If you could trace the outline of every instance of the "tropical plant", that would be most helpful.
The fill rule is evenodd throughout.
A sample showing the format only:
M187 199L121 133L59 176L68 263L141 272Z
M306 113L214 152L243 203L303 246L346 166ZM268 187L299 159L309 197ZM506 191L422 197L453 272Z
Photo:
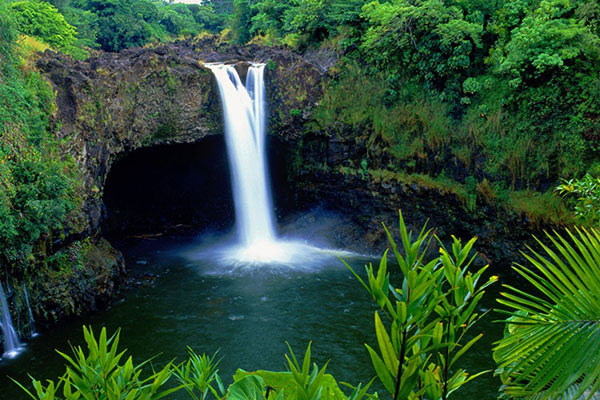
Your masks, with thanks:
M216 360L216 353L211 356L205 354L199 355L189 348L189 359L176 366L170 362L161 369L143 377L149 360L135 366L130 356L124 363L120 361L126 352L118 350L119 338L119 331L109 338L104 327L96 340L92 329L83 326L84 338L87 345L87 352L80 347L72 347L73 355L71 356L58 352L68 363L65 374L54 381L49 379L46 384L32 378L33 392L21 384L14 381L31 399L39 400L156 400L168 397L184 388L191 400L205 400L211 397L215 399L242 400L292 399L301 400L360 400L366 397L371 384L354 386L350 396L346 396L340 389L332 375L326 373L327 364L321 369L314 362L311 369L311 344L309 343L301 364L288 343L289 355L285 355L289 369L283 372L261 371L248 372L238 368L233 378L234 382L225 390L217 369L220 360ZM180 385L167 384L174 375Z
M175 374L177 378L184 386L190 397L195 400L204 400L210 392L216 398L221 398L225 393L224 387L218 373L218 365L221 360L215 360L217 352L211 358L205 354L199 355L195 353L192 349L188 347L188 351L189 357L187 362L175 367ZM198 397L197 393L201 394ZM217 385L215 389L214 384Z
M346 397L333 377L326 373L327 364L320 369L314 362L311 370L311 343L309 343L301 363L288 343L289 355L285 355L288 371L281 372L261 371L249 372L239 369L234 376L234 383L228 389L229 395L240 392L241 387L244 393L255 393L254 397L243 397L243 399L279 399L316 400L320 399L343 400L347 399L358 400L366 396L370 385L354 387L350 397Z
M171 362L158 371L153 371L148 377L142 377L143 369L151 360L135 365L131 356L122 362L125 351L119 352L118 348L119 340L119 330L108 339L106 328L102 328L98 340L94 335L92 328L83 326L83 330L87 351L80 346L72 347L73 356L56 351L68 362L66 373L55 382L49 379L45 387L41 381L31 378L34 389L33 393L27 389L21 384L15 381L32 399L41 400L75 400L79 399L92 400L100 399L113 400L121 399L130 400L154 400L160 399L180 389L181 387L165 389L164 385L171 377L174 371Z
M367 345L377 376L394 399L446 399L463 385L487 371L470 375L455 363L484 335L480 333L471 338L466 334L482 316L475 311L484 293L484 289L496 281L497 277L491 277L480 286L479 282L487 266L471 273L469 269L476 256L470 253L477 238L470 239L464 246L459 239L453 237L451 251L447 250L437 238L440 245L440 255L426 262L425 257L433 238L431 232L424 227L413 240L413 232L408 232L401 211L399 219L403 255L391 233L384 225L396 262L403 277L398 286L392 285L387 263L387 250L382 258L376 272L372 265L366 266L367 282L363 280L350 266L346 264L371 295L381 310L374 314L378 351ZM386 317L388 327L383 323L380 313Z
M560 195L574 199L574 214L583 221L595 224L600 223L600 178L597 178L587 173L582 179L577 179L563 180L563 183L555 189Z
M13 3L0 2L0 263L11 269L22 272L35 263L37 257L46 250L46 242L52 242L51 238L63 233L70 213L78 204L73 188L75 186L72 159L60 149L60 144L49 128L51 116L55 111L54 93L51 86L40 73L32 69L30 62L20 59L26 54L18 40L17 25L10 10Z
M234 11L231 22L231 26L233 33L233 41L240 44L246 44L251 38L251 20L254 15L253 9L251 7L251 2L248 0L234 0Z
M76 40L77 30L67 22L62 14L52 5L44 1L43 2L27 0L14 2L9 5L16 20L19 31L25 34L36 37L43 41L49 45L59 49L68 49Z
M461 92L463 81L473 73L474 64L482 62L482 57L475 56L483 47L482 37L484 32L483 20L484 12L479 2L468 5L464 2L420 0L415 1L401 0L395 0L387 2L372 1L363 7L363 17L370 23L363 37L362 48L366 57L373 63L383 68L408 74L430 87L450 91L455 99Z
M509 315L505 322L505 335L497 344L494 350L494 357L498 365L497 373L504 383L503 392L513 398L558 399L590 399L600 388L600 284L598 280L600 273L600 231L593 229L566 230L566 236L555 233L546 235L551 245L537 241L543 252L537 252L530 248L528 254L524 254L530 265L526 266L517 264L512 268L537 290L536 295L508 285L503 285L508 291L497 301L510 309L499 311Z

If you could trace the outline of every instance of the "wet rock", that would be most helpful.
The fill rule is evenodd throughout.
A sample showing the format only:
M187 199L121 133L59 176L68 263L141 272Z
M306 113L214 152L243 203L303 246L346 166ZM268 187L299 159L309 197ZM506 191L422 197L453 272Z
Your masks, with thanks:
M81 172L79 192L84 201L80 211L67 225L65 238L71 235L90 235L98 230L103 208L101 196L108 172L116 160L135 149L162 144L196 142L207 136L222 134L222 113L218 91L211 72L202 66L203 62L229 62L235 64L243 76L250 62L268 62L266 70L267 100L270 111L270 132L286 142L294 142L303 134L303 127L291 114L291 110L304 110L301 114L307 116L320 95L320 80L323 74L313 64L288 50L255 46L244 47L220 44L210 38L173 43L153 48L135 48L116 53L98 52L85 61L76 61L67 56L47 50L38 62L38 67L52 83L56 91L57 112L55 118L61 129L56 134L65 141L65 150L75 158Z
M122 255L103 239L99 238L102 219L106 213L102 197L107 176L116 161L138 148L175 143L193 143L211 135L222 135L222 114L218 90L210 71L202 66L203 62L232 62L244 71L250 62L266 62L267 99L271 113L270 132L284 142L293 143L303 134L303 127L293 115L292 110L301 110L301 117L307 119L320 96L322 72L312 63L286 49L255 46L242 47L223 44L207 38L201 40L172 43L152 48L131 48L118 53L95 52L87 61L73 60L68 56L48 50L40 57L37 66L55 89L57 109L52 122L65 153L73 157L77 165L78 177L75 189L81 205L64 223L64 230L54 242L52 251L57 254L71 245L90 238L80 265L66 265L58 272L49 268L37 270L29 277L35 284L30 295L36 318L43 324L51 324L71 316L83 314L105 306L123 284L125 271ZM7 280L19 288L23 277L11 276L9 271ZM156 277L147 276L139 282L152 282ZM18 315L23 307L15 302Z

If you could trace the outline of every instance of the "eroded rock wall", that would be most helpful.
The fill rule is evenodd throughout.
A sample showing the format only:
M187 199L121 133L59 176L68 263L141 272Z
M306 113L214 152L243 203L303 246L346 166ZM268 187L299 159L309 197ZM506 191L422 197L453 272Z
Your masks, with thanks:
M68 235L88 235L97 230L102 214L102 192L107 174L115 160L138 148L168 143L192 143L210 135L222 134L222 114L218 90L210 71L202 63L215 61L238 63L241 69L246 61L266 62L267 99L270 109L270 131L284 141L293 143L302 133L302 126L297 124L297 114L309 111L319 98L321 73L315 66L289 51L256 47L219 46L210 41L199 43L186 42L148 49L129 49L119 53L101 53L85 61L74 61L62 55L47 51L37 64L52 83L57 94L56 122L60 124L59 136L64 139L66 151L76 159L80 175L78 189L83 200L83 208L70 224Z
M95 310L108 302L125 280L126 271L122 255L102 237L101 222L105 215L103 196L108 174L115 162L137 149L173 143L196 143L209 136L222 134L222 113L218 89L211 72L203 66L203 62L222 62L235 63L242 74L248 62L266 62L267 101L270 108L270 132L293 147L303 132L302 124L298 124L299 116L308 113L320 96L322 71L301 57L282 48L244 47L217 44L212 38L194 42L183 42L155 47L130 49L117 53L98 52L85 61L76 61L67 56L49 51L40 56L37 66L52 85L56 94L56 110L53 118L54 130L61 141L65 155L73 158L76 166L75 196L80 206L65 220L63 232L57 232L43 244L48 259L22 276L15 276L0 270L0 276L7 286L11 308L19 329L26 332L28 319L24 293L27 287L34 316L39 325L52 324L64 318Z

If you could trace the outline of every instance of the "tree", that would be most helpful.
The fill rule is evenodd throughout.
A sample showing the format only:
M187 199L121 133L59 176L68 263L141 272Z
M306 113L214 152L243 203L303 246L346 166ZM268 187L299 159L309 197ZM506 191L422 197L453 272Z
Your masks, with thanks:
M254 15L254 11L252 9L250 0L234 0L234 9L231 26L233 34L233 39L236 43L243 44L247 43L251 38L251 21Z
M21 66L16 29L5 2L0 2L0 83L0 158L0 263L21 273L34 262L39 253L34 247L42 248L45 241L55 233L59 233L69 213L75 208L72 168L67 156L60 152L58 140L48 129L50 118L54 110L54 94L50 85L40 74Z
M258 2L252 6L256 13L252 18L252 22L251 33L272 34L282 36L285 28L285 15L291 6L291 1L271 0L264 0Z
M29 1L18 1L10 4L11 9L17 23L19 30L24 34L33 36L41 40L51 46L60 49L65 49L74 44L77 33L76 29L66 21L63 15L59 13L56 7L44 1Z
M470 14L461 7L462 2L441 2L437 0L394 0L389 2L380 3L376 1L368 4L363 8L363 17L371 24L365 34L361 48L370 61L381 68L396 71L400 70L426 84L427 87L448 92L446 98L455 99L462 91L462 84L473 71L476 51L483 48L482 36L484 32L483 13L478 10L472 10Z
M286 28L290 34L299 36L300 40L299 45L304 46L310 43L317 43L326 38L331 27L327 16L329 14L331 1L322 0L295 0L293 8L286 13Z
M509 153L517 149L524 153L518 164L522 175L531 182L545 179L553 185L560 175L570 177L582 174L590 157L590 143L585 141L596 138L600 128L597 117L600 113L600 96L597 91L600 86L600 37L593 32L591 20L575 18L582 9L574 2L559 0L544 0L537 2L512 0L496 13L488 29L498 35L498 39L492 48L488 60L490 74L477 79L485 96L485 112L491 114L501 111L509 117L502 122L506 132L485 145L490 148L503 141L501 153L511 158ZM494 102L488 100L495 97L502 100ZM594 13L587 13L588 18L593 18Z
M97 15L97 19L94 23L98 42L104 51L117 51L134 46L142 46L156 38L164 38L166 34L165 29L158 24L159 13L156 5L149 0L79 0L78 6Z
M159 10L159 22L170 34L178 35L183 33L188 34L193 34L198 33L200 28L195 19L191 9L184 4L177 4L161 7Z

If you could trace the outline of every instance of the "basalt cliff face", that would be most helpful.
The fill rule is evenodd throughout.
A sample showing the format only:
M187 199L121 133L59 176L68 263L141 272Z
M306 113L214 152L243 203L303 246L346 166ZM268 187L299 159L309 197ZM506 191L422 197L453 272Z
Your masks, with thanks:
M211 72L202 65L206 62L235 63L244 79L249 62L266 62L267 101L270 107L270 131L282 143L292 146L303 133L295 115L310 110L321 95L322 70L294 53L281 48L243 47L220 45L210 38L201 41L172 43L150 48L135 48L116 53L98 52L85 61L76 61L67 56L49 51L40 56L36 66L52 85L56 95L56 107L52 128L62 143L64 154L75 161L76 169L75 191L79 206L65 222L63 232L56 232L48 248L48 260L23 276L0 272L7 289L10 306L18 331L28 331L25 289L29 292L32 310L38 327L55 323L65 318L95 310L107 304L123 284L127 275L122 254L105 239L101 225L106 216L104 193L107 177L115 163L140 149L173 144L195 144L222 134L222 114L218 89Z
M58 267L39 268L26 282L36 320L50 324L69 316L85 313L107 303L113 296L126 275L123 256L103 238L102 224L107 215L105 190L108 176L117 163L133 154L171 144L170 160L177 161L176 145L208 143L204 155L223 150L213 139L222 135L222 113L217 85L211 73L202 63L223 62L236 64L243 79L249 62L263 62L267 64L265 76L269 111L269 134L280 144L275 148L280 168L272 173L284 180L287 193L284 200L291 209L307 209L319 205L346 214L345 224L332 226L329 232L335 246L347 246L373 253L385 248L386 244L382 221L392 228L396 226L398 208L403 208L406 220L418 227L428 219L442 237L452 233L467 238L478 234L481 238L478 249L484 253L483 259L493 261L512 258L522 247L521 242L529 237L530 223L524 216L503 217L502 210L480 205L475 212L455 194L424 185L375 180L356 169L353 174L342 173L348 164L359 166L362 160L370 157L367 144L316 129L312 113L323 95L323 89L333 74L327 71L330 62L320 64L281 48L221 45L211 39L183 42L149 48L128 49L119 53L97 53L85 61L75 61L61 54L46 52L39 59L38 68L54 87L57 106L54 118L55 131L63 144L64 152L76 161L78 175L75 189L81 205L65 222L65 230L53 246L53 253L62 253ZM25 321L26 312L22 287L24 277L9 277L12 310ZM145 156L145 162L152 165L152 160Z
M78 216L84 220L72 225L70 234L90 234L96 231L102 217L102 192L108 172L115 161L136 149L171 143L194 143L208 136L222 134L222 114L217 86L210 71L202 65L206 62L228 62L237 64L243 76L249 62L267 62L267 101L270 107L270 132L285 142L294 142L302 133L302 128L291 115L293 110L309 110L319 98L321 73L317 67L289 51L256 47L217 46L214 42L200 43L183 42L149 49L131 49L118 53L101 53L85 61L75 61L59 54L46 52L37 65L52 82L57 94L57 107L56 122L60 124L59 137L65 140L66 151L74 157L80 169L81 194L84 200L83 212Z

